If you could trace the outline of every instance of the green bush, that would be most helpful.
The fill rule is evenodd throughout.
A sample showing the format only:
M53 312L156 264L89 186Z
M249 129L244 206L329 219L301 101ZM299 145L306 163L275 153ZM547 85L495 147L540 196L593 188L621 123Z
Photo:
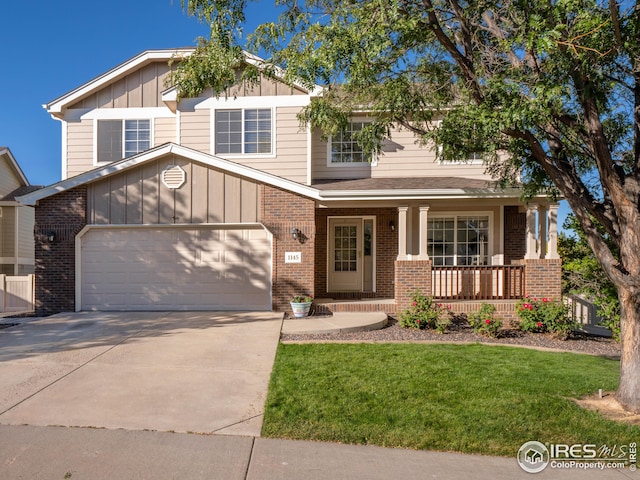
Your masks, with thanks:
M535 333L549 333L553 334L559 338L566 339L577 326L576 322L569 316L569 307L561 301L545 298L540 299L527 297L516 304L516 312L520 320L519 327L521 331Z
M447 328L451 322L451 317L450 308L434 302L432 297L423 295L420 291L416 290L411 294L411 306L399 314L399 323L403 328L434 329L440 333L445 333Z
M494 305L483 303L479 311L478 312L474 312L468 315L468 320L475 333L494 338L498 337L503 323L495 316L496 309Z

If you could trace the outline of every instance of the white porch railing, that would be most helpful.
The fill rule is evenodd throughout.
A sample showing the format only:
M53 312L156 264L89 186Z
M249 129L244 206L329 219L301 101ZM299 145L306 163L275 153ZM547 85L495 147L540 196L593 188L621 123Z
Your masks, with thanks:
M0 313L23 312L29 312L34 310L34 274L19 276L9 276L2 274L0 277Z
M511 300L521 298L524 294L524 267L519 265L497 265L495 266L437 266L432 268L432 294L434 298L458 300Z

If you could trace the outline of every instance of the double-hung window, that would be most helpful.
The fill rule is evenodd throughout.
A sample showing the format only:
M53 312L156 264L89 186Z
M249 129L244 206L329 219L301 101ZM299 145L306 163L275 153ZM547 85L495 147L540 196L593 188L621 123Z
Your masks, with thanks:
M329 143L329 165L336 166L340 165L363 164L369 163L372 159L371 155L367 155L356 141L355 136L362 129L366 122L362 121L351 121L346 128L346 129L331 136Z
M151 145L151 121L148 119L130 119L126 120L97 120L97 162L111 162L126 158L149 149Z
M234 109L232 110L216 110L215 115L215 154L272 154L272 109Z
M434 266L446 266L489 265L489 215L453 215L442 217L429 217L427 229L428 254Z

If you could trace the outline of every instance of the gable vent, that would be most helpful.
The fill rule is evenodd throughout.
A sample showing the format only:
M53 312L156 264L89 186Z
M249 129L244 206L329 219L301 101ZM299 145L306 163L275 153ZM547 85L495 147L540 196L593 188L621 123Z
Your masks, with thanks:
M179 166L175 165L168 165L162 172L162 181L165 186L171 189L177 189L183 186L186 180L186 174L184 170Z

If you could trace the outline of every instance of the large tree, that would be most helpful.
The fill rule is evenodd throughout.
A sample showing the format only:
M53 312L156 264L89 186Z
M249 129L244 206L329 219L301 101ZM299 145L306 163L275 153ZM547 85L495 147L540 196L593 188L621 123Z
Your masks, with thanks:
M640 9L633 1L557 0L274 0L278 18L260 25L246 37L242 29L248 9L259 7L244 0L182 0L185 10L211 26L211 36L201 40L195 54L180 65L173 78L182 96L191 96L211 87L218 94L234 81L242 59L241 47L264 55L266 72L284 74L284 81L325 86L324 95L302 112L301 119L330 133L344 126L352 112L365 109L377 119L362 130L359 141L367 150L376 151L392 125L412 131L420 142L436 141L446 159L466 158L470 152L484 152L489 172L505 183L522 177L525 194L559 191L569 202L598 261L617 289L621 307L622 335L621 375L617 398L628 409L640 413ZM243 71L249 80L257 78L255 67Z

